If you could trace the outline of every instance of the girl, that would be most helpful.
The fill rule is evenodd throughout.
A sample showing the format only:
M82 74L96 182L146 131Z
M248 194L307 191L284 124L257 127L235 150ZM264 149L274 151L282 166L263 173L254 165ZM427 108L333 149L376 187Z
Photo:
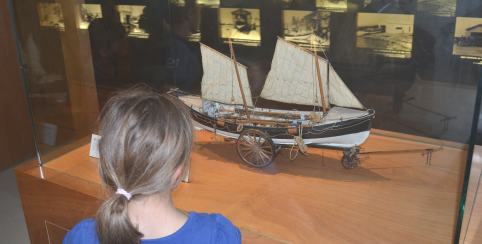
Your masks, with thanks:
M77 224L64 238L64 243L99 243L103 244L136 243L241 243L241 232L227 219L220 214L207 214L192 212L187 215L174 208L171 193L180 182L182 173L194 143L194 129L189 112L181 102L168 96L137 88L119 93L109 100L100 116L100 133L102 137L99 145L100 155L99 169L102 180L106 186L116 192L104 202L98 211L96 220L86 219Z

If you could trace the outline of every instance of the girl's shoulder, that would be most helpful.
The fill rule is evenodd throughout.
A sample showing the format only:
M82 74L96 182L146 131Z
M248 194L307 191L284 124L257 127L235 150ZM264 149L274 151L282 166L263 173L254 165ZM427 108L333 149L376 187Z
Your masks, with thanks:
M194 234L211 233L210 239L215 241L213 243L220 243L236 244L241 243L241 234L238 228L233 225L232 222L220 214L211 214L190 212L190 217L193 221L192 233Z
M241 234L238 228L233 225L232 222L220 214L211 214L191 212L188 220L183 227L175 233L169 236L158 239L142 240L141 243L149 244L160 243L204 243L227 244L237 244L241 243ZM96 220L92 219L84 219L68 232L63 241L64 244L70 244L91 243L95 244L99 243L96 231Z
M69 231L68 232L64 238L63 242L64 244L91 243L96 244L94 243L99 243L96 232L96 221L93 219L88 218L83 220L77 224Z

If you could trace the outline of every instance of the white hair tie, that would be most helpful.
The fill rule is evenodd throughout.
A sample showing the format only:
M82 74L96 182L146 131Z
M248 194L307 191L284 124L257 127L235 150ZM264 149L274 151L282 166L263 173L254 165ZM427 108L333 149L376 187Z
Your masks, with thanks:
M119 188L118 188L116 192L116 194L124 195L127 199L127 200L131 200L129 199L133 196L132 195L123 189Z

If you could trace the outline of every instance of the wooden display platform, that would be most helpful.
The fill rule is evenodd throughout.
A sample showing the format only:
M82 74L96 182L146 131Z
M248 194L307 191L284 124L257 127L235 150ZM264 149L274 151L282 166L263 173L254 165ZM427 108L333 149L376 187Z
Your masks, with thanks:
M344 169L340 162L340 152L309 148L307 157L301 155L293 162L289 162L289 150L277 157L273 163L265 168L258 169L246 165L238 156L234 144L214 142L212 133L198 131L196 148L193 152L189 183L182 183L173 193L175 206L182 210L212 213L221 213L241 229L244 243L452 243L454 235L467 151L447 148L433 154L431 166L426 165L426 158L417 153L407 154L373 155L360 166L351 170ZM97 171L98 160L89 157L89 145L85 145L46 164L43 168L43 180L36 162L31 162L16 169L16 174L30 237L33 243L59 243L67 231L82 219L93 216L104 197L100 187L100 178ZM415 149L437 147L429 145L371 135L363 147L369 151ZM477 237L471 239L474 244Z

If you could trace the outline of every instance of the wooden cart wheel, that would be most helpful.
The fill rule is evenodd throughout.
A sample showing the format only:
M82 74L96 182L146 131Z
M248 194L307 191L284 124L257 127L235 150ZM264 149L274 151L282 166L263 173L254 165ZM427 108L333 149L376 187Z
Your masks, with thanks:
M356 159L360 159L356 156L354 156L350 157L346 155L344 155L341 160L342 166L346 169L352 169L356 167L357 167L358 163L354 160Z
M275 152L275 145L267 133L263 132L259 130L250 129L241 133L237 141L237 150L240 157L248 164L255 167L264 167L270 164L274 159L276 155Z

